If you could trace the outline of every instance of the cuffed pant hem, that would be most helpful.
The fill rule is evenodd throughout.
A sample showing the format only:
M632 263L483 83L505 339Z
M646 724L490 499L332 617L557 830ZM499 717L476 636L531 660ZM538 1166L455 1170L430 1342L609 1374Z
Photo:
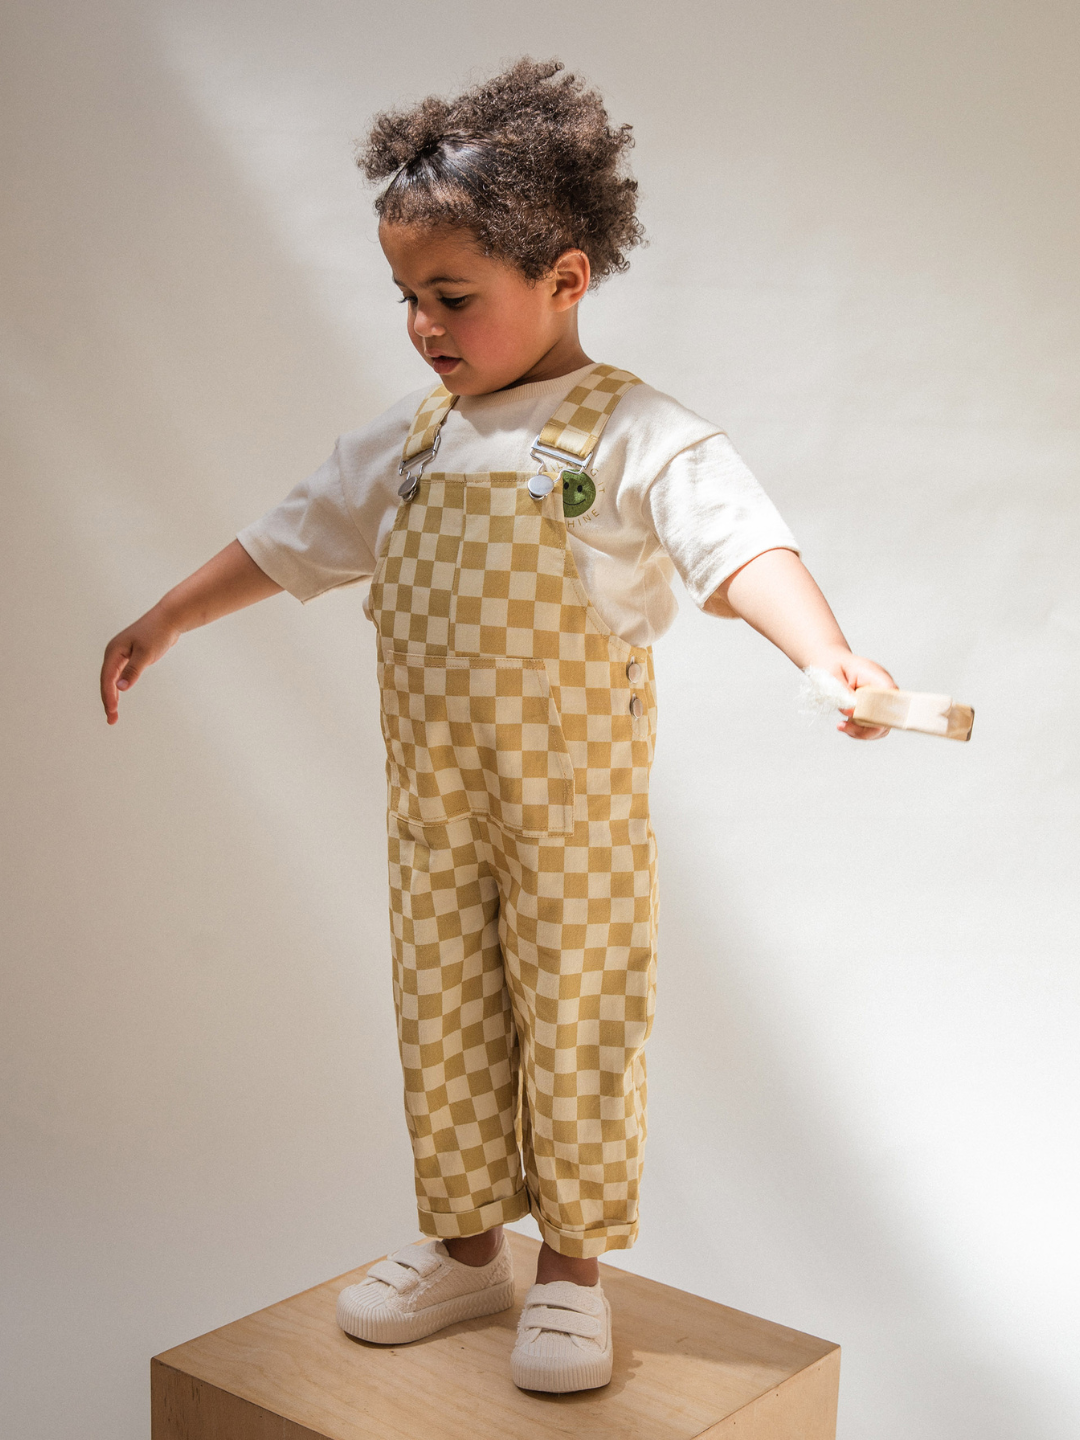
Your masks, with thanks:
M534 1202L532 1212L540 1228L544 1241L559 1254L572 1258L595 1258L609 1251L631 1248L637 1237L639 1223L614 1224L576 1231L558 1230L540 1214Z
M490 1203L477 1210L457 1212L434 1212L418 1210L419 1224L422 1234L440 1238L463 1238L485 1232L503 1224L523 1218L531 1210L527 1190L523 1189L513 1195Z

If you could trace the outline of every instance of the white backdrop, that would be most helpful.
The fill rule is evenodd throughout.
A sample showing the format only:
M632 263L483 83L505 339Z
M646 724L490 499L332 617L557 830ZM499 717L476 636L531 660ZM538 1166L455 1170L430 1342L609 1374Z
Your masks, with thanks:
M843 1440L1073 1440L1080 1430L1077 1372L1077 775L1078 161L1080 12L1062 0L772 0L564 3L23 0L6 8L4 62L4 648L3 1242L5 1430L23 1440L135 1440L147 1433L149 1355L366 1260L413 1233L410 1166L399 1095L386 944L382 767L370 638L355 589L302 609L285 596L188 638L125 700L119 729L106 729L94 693L103 642L320 462L335 439L423 381L390 287L350 148L373 109L468 81L521 53L558 54L603 87L615 118L632 120L650 248L584 307L585 344L723 423L791 523L853 642L914 688L949 689L978 710L970 747L903 735L860 747L798 718L793 668L744 627L685 612L658 651L662 725L654 788L663 895L659 1016L650 1052L651 1130L642 1241L616 1263L843 1343Z

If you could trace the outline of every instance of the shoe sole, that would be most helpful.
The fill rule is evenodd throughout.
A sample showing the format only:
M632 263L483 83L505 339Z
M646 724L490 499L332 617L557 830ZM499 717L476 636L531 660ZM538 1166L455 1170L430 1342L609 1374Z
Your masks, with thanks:
M613 1367L613 1353L611 1335L611 1315L610 1306L605 1295L604 1301L607 1314L608 1336L608 1349L594 1358L575 1359L571 1364L538 1361L519 1357L516 1348L511 1357L511 1378L518 1389L548 1393L571 1393L603 1387L611 1381Z
M355 1309L344 1299L345 1291L339 1298L337 1308L337 1323L344 1332L356 1338L379 1344L403 1344L424 1338L450 1325L500 1312L512 1307L515 1295L513 1278L423 1309L412 1315L402 1316L366 1309Z

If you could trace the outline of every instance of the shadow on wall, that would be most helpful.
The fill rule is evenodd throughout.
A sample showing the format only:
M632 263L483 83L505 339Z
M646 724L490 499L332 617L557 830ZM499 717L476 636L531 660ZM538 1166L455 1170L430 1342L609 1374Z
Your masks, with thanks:
M20 284L9 297L8 333L17 377L16 465L29 476L15 497L29 531L12 555L18 593L33 598L39 624L56 611L81 631L72 661L90 724L100 652L105 639L279 498L328 451L335 434L375 408L378 385L356 375L358 360L304 298L304 276L282 253L260 208L161 62L142 7L111 2L102 6L48 6L20 12L7 102L19 115L11 190L21 203L4 208L4 243L19 258ZM357 658L367 633L355 592L341 597L334 619L302 623L287 599L256 616L239 617L186 642L128 698L122 730L133 731L148 710L171 729L181 721L193 746L209 739L218 747L222 789L245 787L237 806L262 817L268 841L274 825L296 825L301 794L346 825L338 760L357 732ZM291 746L287 766L265 764L252 741ZM310 744L313 694L319 695L320 745ZM270 842L266 862L280 864L280 849ZM110 756L134 737L111 737ZM305 854L325 849L310 833ZM373 799L382 805L381 773Z
M3 299L14 390L5 422L16 479L5 502L5 579L12 659L6 745L12 781L4 819L18 845L9 860L3 1057L18 1083L3 1086L12 1180L7 1276L20 1320L7 1328L5 1420L27 1440L77 1432L88 1440L145 1434L147 1356L387 1249L412 1205L390 1000L381 812L386 802L372 681L359 678L366 628L355 592L308 616L283 598L187 640L128 697L119 729L106 730L95 689L103 642L315 465L377 393L306 295L259 208L163 64L149 33L147 6L110 4L18 6L6 18L4 106L12 118L0 242L20 277ZM65 1341L55 1346L55 1295L65 1295Z
M47 440L102 468L101 481L113 479L130 515L144 517L151 494L158 534L171 544L190 538L196 553L258 504L274 501L327 450L342 421L366 413L380 390L356 374L358 360L304 300L305 278L275 244L264 213L157 55L140 6L43 7L20 12L21 65L8 82L8 104L16 111L19 145L9 157L18 204L5 208L6 241L19 260L20 282L9 318L27 400L46 404Z
M818 1100L828 1085L783 1046L783 1029L768 1018L760 976L772 958L726 881L707 877L677 840L679 827L660 810L662 912L660 1000L650 1055L650 1148L642 1240L628 1267L738 1308L761 1308L767 1292L802 1292L803 1307L769 1316L841 1343L846 1377L841 1386L840 1436L946 1434L1008 1440L1029 1430L1028 1377L1002 1374L995 1355L984 1354L982 1329L954 1303L914 1236L904 1237L902 1210L887 1210L873 1184L874 1164ZM658 1232L679 1233L677 1265L659 1275L652 1261ZM738 1173L732 1190L714 1193L715 1176ZM897 1393L897 1375L912 1377L907 1393ZM678 1017L678 1034L666 1026L664 1016Z

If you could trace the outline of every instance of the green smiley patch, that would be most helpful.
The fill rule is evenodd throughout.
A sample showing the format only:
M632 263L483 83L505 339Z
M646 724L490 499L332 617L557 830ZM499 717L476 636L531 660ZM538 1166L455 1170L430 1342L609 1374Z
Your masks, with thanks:
M594 504L596 497L596 488L593 479L583 471L566 470L561 473L564 515L568 518L575 518L585 513Z

